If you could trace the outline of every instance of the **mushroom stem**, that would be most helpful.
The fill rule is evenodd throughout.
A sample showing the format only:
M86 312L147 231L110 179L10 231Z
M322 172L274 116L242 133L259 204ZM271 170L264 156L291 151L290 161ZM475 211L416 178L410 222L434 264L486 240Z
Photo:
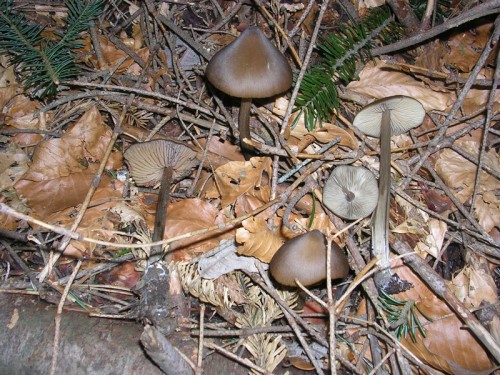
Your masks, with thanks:
M381 256L378 264L382 269L376 274L375 281L378 287L382 288L389 283L392 275L390 268L389 255L389 234L388 227L390 199L390 164L391 158L390 141L391 135L390 114L390 110L385 110L382 114L382 119L380 135L380 156L379 179L379 193L377 206L372 218L372 250L374 256Z
M250 123L250 112L252 100L251 98L242 98L241 101L239 116L239 121L240 141L241 147L243 151L250 151L252 147L242 141L245 137L249 140L251 139L249 121Z
M159 195L156 210L152 240L154 242L159 241L163 239L166 224L167 210L170 193L170 188L173 172L173 168L169 166L163 168L162 178L161 178ZM152 264L162 258L162 245L157 245L152 247L151 252L152 256L149 257L148 261L148 265Z

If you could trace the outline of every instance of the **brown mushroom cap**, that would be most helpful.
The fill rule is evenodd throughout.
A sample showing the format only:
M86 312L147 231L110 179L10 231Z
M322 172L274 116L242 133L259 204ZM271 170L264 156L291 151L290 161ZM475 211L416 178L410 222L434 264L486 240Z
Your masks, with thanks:
M206 75L211 84L222 92L235 97L244 98L264 98L273 96L286 91L290 88L292 81L292 73L289 63L279 50L269 41L261 30L256 27L250 27L241 33L239 37L216 53L207 65Z
M296 287L296 278L302 285L307 286L316 284L326 279L326 255L327 248L325 236L318 230L314 230L300 235L288 241L280 247L271 260L269 269L272 276L277 282L283 285ZM332 279L344 278L348 275L349 269L347 259L340 247L334 242L332 242L331 249L331 275Z
M380 130L382 122L382 113L385 111L390 111L390 119L391 135L397 135L402 134L411 129L420 125L423 121L426 113L421 103L417 100L408 96L398 95L377 100L364 107L356 116L353 121L353 125L369 136L376 137L380 137Z
M323 204L335 214L343 218L350 220L354 220L365 217L371 214L377 205L379 191L377 181L373 173L366 168L353 166L342 165L335 168L325 184L323 192Z
M134 180L136 184L142 186L146 185L151 186L156 184L161 180L164 168L170 166L173 170L173 175L172 180L177 181L187 177L198 163L196 159L196 152L184 145L166 140L156 140L148 142L138 143L131 146L125 151L124 156L129 167L131 176Z

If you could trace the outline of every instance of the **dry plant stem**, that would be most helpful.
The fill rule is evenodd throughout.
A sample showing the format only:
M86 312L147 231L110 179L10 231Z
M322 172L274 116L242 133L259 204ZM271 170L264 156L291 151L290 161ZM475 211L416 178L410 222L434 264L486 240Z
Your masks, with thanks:
M492 0L481 4L465 12L454 18L447 21L442 24L437 26L426 32L415 35L401 41L385 46L375 48L371 50L371 56L377 56L384 55L420 44L450 30L454 29L463 24L492 14L500 13L500 0Z
M476 173L473 194L471 201L470 213L473 213L475 202L477 197L481 174L486 148L487 139L489 135L490 125L491 127L491 120L494 111L493 108L495 101L497 91L497 87L499 83L500 77L500 54L497 50L496 66L493 80L493 84L490 91L488 101L486 108L486 113L485 124L481 141L481 145L479 153ZM498 40L497 43L498 46Z
M328 302L329 324L329 350L330 372L331 375L337 375L336 366L335 352L336 350L336 331L335 327L336 323L335 304L333 297L331 274L331 255L332 239L330 236L327 241L327 257L326 261L327 273L327 298Z
M164 373L174 375L187 375L194 374L192 363L176 349L168 339L159 332L161 331L150 325L146 325L140 339L147 353L153 361Z
M298 93L300 89L301 83L306 72L313 52L316 45L316 42L320 28L321 22L328 7L329 0L324 0L320 8L313 33L311 37L308 49L305 57L303 63L302 67L298 76L286 111L282 123L280 133L280 141L284 147L287 144L284 138L284 134L288 126L293 109Z
M352 316L341 315L342 320L349 322L349 321L364 324L368 326L373 326L375 329L373 334L377 334L377 333L382 331L384 339L388 339L392 342L394 347L401 349L405 354L411 361L424 369L427 369L429 372L430 367L425 364L414 354L410 350L403 346L397 338L381 326L374 321L365 320ZM430 373L435 373L431 369Z
M204 322L205 308L205 304L202 303L200 306L200 321L199 325L200 329L199 330L199 339L198 354L197 358L196 375L201 375L203 372L202 363L203 357L204 335Z
M395 349L394 348L390 350L381 360L372 370L368 375L372 375L376 374L381 367L389 358L391 356L395 353Z
M71 286L82 263L80 259L76 265L66 286L59 302L55 318L54 335L54 340L52 348L52 355L51 368L50 375L55 375L56 371L57 361L59 349L60 335L60 326L62 313L65 301L69 293Z
M263 374L270 374L270 372L256 365L249 360L245 358L242 358L223 348L217 345L210 342L206 342L205 341L204 346L210 349L212 349L241 364L247 367L257 371Z
M251 140L250 129L249 122L250 124L250 111L251 107L252 99L248 98L242 98L241 101L239 115L239 134L241 147L243 151L250 151L251 147L246 143L245 144L244 139Z
M285 40L295 61L300 68L302 64L299 57L297 52L290 42L289 41L287 35L284 31L280 26L279 23L274 20L272 16L265 7L260 0L254 0L254 1L258 6L259 8L269 20L271 24L275 27Z
M423 15L420 27L420 33L429 29L431 25L431 19L433 14L434 14L436 6L436 0L427 0L427 3L424 15Z
M408 32L410 34L414 33L418 29L419 25L419 21L412 9L410 5L408 0L387 0L388 5L396 16L399 21L401 22Z
M390 140L391 136L390 121L390 111L386 110L382 114L382 118L380 134L380 158L379 181L379 194L377 206L372 217L372 248L373 256L381 257L378 263L381 269L379 273L375 276L375 282L378 287L383 289L389 282L392 274L390 269L389 232L388 227L390 200L390 193L391 177L390 173L391 167L391 159Z
M163 170L159 194L156 210L152 240L154 242L161 241L163 238L166 224L168 203L170 194L170 188L173 171L172 167L165 167ZM148 262L148 266L162 258L162 245L157 245L151 248L151 254L156 254L149 257Z
M286 305L286 302L282 301L278 294L273 290L274 288L266 272L265 272L260 264L256 264L259 271L260 275L267 287L273 291L275 295L271 297L273 297L278 303L286 319L293 330L302 347L306 353L309 359L315 368L317 374L322 375L324 374L322 370L320 365L317 360L314 356L309 346L305 340L298 326L297 322L289 311L293 311L289 307L285 309L283 305Z
M13 259L24 272L28 277L33 284L33 285L39 293L40 292L42 291L42 287L41 283L37 280L36 276L31 270L8 243L4 240L0 238L0 242L3 246L8 252Z
M416 274L419 275L438 297L442 298L448 305L472 332L476 337L496 360L497 364L500 363L500 348L499 343L494 340L491 335L481 324L462 302L460 302L450 289L446 285L443 280L432 268L417 255L410 255L404 260ZM411 248L405 243L401 241L396 241L393 245L394 250L401 255L413 252Z
M198 230L160 241L155 242L138 244L122 243L103 241L83 236L75 232L62 227L52 225L19 212L11 208L4 203L0 203L0 212L37 225L56 233L62 234L78 241L83 241L113 248L140 249L157 245L166 245L182 239L188 238L207 233L232 227L253 216L254 216L272 206L277 204L281 204L285 198L281 196L256 209L249 213L231 220L223 224L217 225L211 227ZM116 232L126 237L130 235L126 233Z

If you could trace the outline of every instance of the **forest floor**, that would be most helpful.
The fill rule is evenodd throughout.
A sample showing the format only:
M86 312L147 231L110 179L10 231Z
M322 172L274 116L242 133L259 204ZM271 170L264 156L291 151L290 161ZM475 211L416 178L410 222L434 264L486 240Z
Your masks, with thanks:
M500 327L498 293L500 274L500 90L500 2L400 0L188 1L49 1L0 1L0 317L4 347L0 364L9 373L120 373L216 374L261 373L418 374L491 373L500 363ZM310 271L312 254L285 261L275 253L292 253L295 249L320 254L320 267ZM374 196L356 201L372 183ZM379 129L366 130L363 126L378 119ZM354 170L370 176L355 183ZM302 279L303 272L313 276L313 282ZM252 66L265 59L264 69ZM396 128L413 122L412 129Z

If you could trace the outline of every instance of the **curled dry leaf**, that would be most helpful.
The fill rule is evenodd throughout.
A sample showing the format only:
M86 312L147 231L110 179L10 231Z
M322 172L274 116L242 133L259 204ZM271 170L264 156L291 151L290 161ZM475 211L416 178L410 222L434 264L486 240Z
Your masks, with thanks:
M288 238L282 233L282 222L281 218L275 217L273 228L269 228L267 221L261 218L250 218L242 222L243 227L236 230L236 241L243 245L238 248L238 252L240 255L251 256L257 258L265 263L269 263L275 253Z
M215 172L216 183L211 190L207 190L206 195L207 198L221 198L222 202L222 209L234 203L236 199L246 193L250 193L255 189L261 187L264 173L271 177L271 158L267 157L254 157L247 161L243 162L239 161L230 162L216 169Z
M473 163L467 160L451 149L444 149L435 164L435 170L450 188L454 189L455 195L460 202L464 203L472 197L477 170L477 166ZM480 179L478 187L478 194L474 210L475 215L478 219L480 225L488 232L500 221L500 200L496 194L498 187L498 181L496 177L483 170L480 173ZM500 158L494 149L489 150L491 151L486 152L483 159L485 165L500 173ZM477 158L479 146L476 142L467 141L460 142L460 146L467 152Z
M295 118L297 114L290 119L290 125L295 124L289 135L299 140L303 139L304 136L311 135L319 142L324 144L329 142L338 137L340 140L339 145L347 147L353 150L357 149L359 145L357 140L352 131L343 129L340 127L330 123L324 122L320 126L316 126L315 130L309 132L306 128L303 114L298 120ZM273 112L283 117L289 102L286 98L280 98L276 100Z
M376 63L368 63L359 75L359 81L353 81L346 87L349 89L376 99L379 99L395 95L405 95L414 98L421 102L426 111L433 110L445 110L451 102L452 98L450 94L441 92L434 91L422 82L418 81L411 76L401 72L395 71L391 68L385 69L385 64L381 61L377 59Z

